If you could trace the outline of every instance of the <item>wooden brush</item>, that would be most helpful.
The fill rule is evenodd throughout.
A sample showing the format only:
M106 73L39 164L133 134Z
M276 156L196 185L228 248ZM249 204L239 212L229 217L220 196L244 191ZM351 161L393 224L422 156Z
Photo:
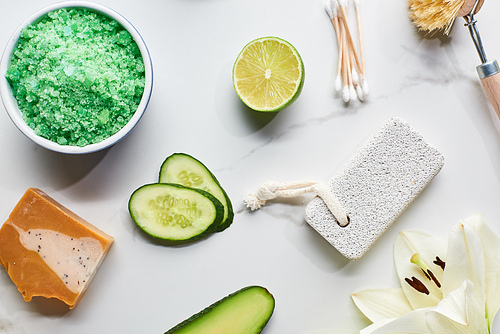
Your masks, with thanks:
M484 0L408 0L411 19L419 29L431 32L442 30L448 34L456 17L463 17L465 21L481 61L480 65L476 67L479 76L483 87L498 117L500 118L500 68L496 60L488 60L486 56L480 35L476 25L476 21L474 16L482 7Z

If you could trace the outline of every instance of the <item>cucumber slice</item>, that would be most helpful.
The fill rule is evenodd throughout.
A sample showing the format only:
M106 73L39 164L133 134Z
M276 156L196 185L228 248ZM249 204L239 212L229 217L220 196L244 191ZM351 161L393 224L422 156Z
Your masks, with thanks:
M164 161L160 169L159 183L173 183L180 184L184 186L204 190L210 193L218 199L224 205L224 218L220 225L216 228L215 232L219 232L232 225L234 214L231 202L226 193L214 175L204 164L190 155L182 153L174 153Z
M256 334L261 332L268 322L273 313L275 305L274 297L265 288L258 286L250 286L239 290L229 295L209 306L200 312L192 316L166 332L164 334L204 334L208 333L229 334Z
M131 196L129 202L129 211L132 218L138 226L148 234L157 238L173 241L191 241L202 238L213 232L222 220L224 209L221 203L212 195L202 190L189 188L176 184L148 184L137 189Z

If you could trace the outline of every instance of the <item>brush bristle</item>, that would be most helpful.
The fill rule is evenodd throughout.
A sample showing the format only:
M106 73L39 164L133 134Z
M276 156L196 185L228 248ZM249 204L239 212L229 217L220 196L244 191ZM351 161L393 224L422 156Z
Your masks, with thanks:
M417 27L421 30L432 32L439 30L444 30L445 34L448 34L453 24L458 12L466 0L408 0L408 2L410 13L410 18Z

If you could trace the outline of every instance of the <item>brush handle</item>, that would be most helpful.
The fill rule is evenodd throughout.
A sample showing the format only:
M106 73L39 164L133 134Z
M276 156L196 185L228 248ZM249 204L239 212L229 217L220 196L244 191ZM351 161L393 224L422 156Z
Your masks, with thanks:
M459 10L456 15L456 17L462 17L470 14L475 4L476 0L465 0L462 6ZM479 0L475 11L473 14L477 14L477 13L481 8L483 4L484 0Z
M496 60L492 60L480 65L477 67L477 71L481 80L482 85L498 117L500 118L500 69Z

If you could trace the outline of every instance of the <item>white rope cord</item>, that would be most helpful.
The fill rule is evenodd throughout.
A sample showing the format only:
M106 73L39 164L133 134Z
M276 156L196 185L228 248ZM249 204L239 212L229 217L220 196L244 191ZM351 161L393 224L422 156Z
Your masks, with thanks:
M315 181L302 181L281 183L273 181L267 181L261 185L257 192L250 193L245 200L245 204L253 211L256 210L265 205L266 201L274 199L278 197L287 198L296 197L305 193L314 192L324 201L328 208L338 221L339 225L343 227L349 225L349 220L344 209L338 200L330 190L324 185Z

